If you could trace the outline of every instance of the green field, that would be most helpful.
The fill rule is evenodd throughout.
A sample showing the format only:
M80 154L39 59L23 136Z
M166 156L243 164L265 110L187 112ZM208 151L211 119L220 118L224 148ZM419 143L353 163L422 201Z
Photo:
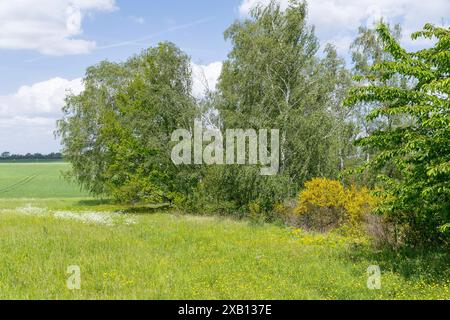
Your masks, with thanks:
M336 235L315 235L297 231L287 227L267 224L259 225L217 217L190 216L177 212L160 212L149 209L137 210L92 199L80 192L78 187L64 182L58 173L68 168L68 164L51 163L47 164L0 164L0 171L0 249L0 299L250 299L450 299L448 255L430 254L426 256L417 255L401 258L385 251L373 251L366 243L355 245L351 239ZM382 271L381 290L368 290L367 285L367 268L371 265L379 265ZM81 290L69 290L66 284L68 266L80 266Z
M4 163L0 162L0 198L59 198L82 197L88 195L84 192L80 191L80 188L75 184L68 183L61 176L61 172L69 170L69 164L61 162L50 162L46 163L38 162L30 162Z

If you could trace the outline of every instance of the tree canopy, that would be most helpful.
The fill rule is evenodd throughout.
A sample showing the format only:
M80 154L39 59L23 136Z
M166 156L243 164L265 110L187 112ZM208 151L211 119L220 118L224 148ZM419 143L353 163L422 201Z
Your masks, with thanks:
M297 192L304 182L315 176L329 177L334 176L343 168L352 147L352 123L348 121L349 110L342 107L342 101L351 82L350 74L332 46L328 45L322 54L313 28L306 23L307 9L305 2L291 1L287 10L282 10L279 4L273 1L269 5L256 7L251 13L251 18L236 22L225 31L225 38L231 41L232 48L224 64L219 83L215 104L219 112L221 130L228 128L276 129L281 132L280 151L280 174L275 177L259 177L255 168L243 167L238 168L228 167L222 169L223 183L218 184L224 188L216 192L226 196L227 200L246 206L253 202L261 203L265 209L270 211L276 203Z
M191 78L190 59L171 43L162 43L155 47L147 50L123 63L112 63L106 61L88 69L84 79L85 89L80 95L68 97L64 111L64 118L58 122L58 132L62 139L64 156L73 164L72 175L88 190L94 194L112 195L120 201L130 201L158 202L170 200L172 194L184 187L183 180L178 176L182 170L170 161L171 133L178 128L190 128L197 113L195 102L191 96L192 82Z
M380 209L384 213L401 224L412 243L426 243L432 241L448 241L448 230L450 218L450 103L449 99L450 87L450 30L426 24L423 31L412 34L413 39L420 37L433 38L437 41L433 47L414 52L408 52L400 46L385 24L380 24L377 30L386 51L393 57L391 61L381 61L373 66L368 74L360 80L367 82L352 90L346 102L349 106L359 103L373 103L377 105L366 118L370 121L383 117L389 118L398 116L407 117L413 120L395 127L379 128L357 142L359 146L376 148L379 152L366 166L377 169L384 182L384 202ZM409 88L393 86L387 81L399 75L405 77L415 84ZM401 177L394 177L379 170L388 165L394 165Z

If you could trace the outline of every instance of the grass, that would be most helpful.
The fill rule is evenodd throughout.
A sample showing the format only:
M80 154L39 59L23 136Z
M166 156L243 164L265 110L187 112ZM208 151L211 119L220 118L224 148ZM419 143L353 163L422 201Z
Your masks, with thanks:
M86 197L87 193L83 192L76 184L69 183L61 177L61 172L69 170L69 164L62 162L24 162L10 163L0 162L0 199L11 198L61 198Z
M37 182L59 183L58 175L50 172L51 165L57 172L61 165L47 164L45 168L52 178L41 173L42 180L35 179L13 192L14 198L0 199L0 299L450 299L448 254L397 256L386 251L376 252L365 244L355 246L352 240L338 235L317 235L270 224L259 225L217 217L190 216L174 212L153 212L134 214L125 207L81 196L64 197L71 186L65 186L66 191L59 193L41 191ZM369 265L380 265L382 272L382 290L368 290L366 271ZM81 290L69 290L65 284L69 276L66 272L70 265L79 265L81 272ZM17 174L22 168L8 167L11 173L4 173L0 164L0 177L22 176ZM35 196L28 195L26 190L35 190Z

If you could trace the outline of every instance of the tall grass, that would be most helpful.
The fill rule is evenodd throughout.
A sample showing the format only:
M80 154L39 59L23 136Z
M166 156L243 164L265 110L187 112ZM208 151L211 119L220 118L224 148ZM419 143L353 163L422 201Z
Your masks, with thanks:
M102 212L113 216L113 223L103 223L87 219L73 219L71 215L57 215L58 209L46 210L28 206L16 209L1 209L0 214L0 249L2 256L0 263L0 298L7 299L243 299L370 299L449 298L449 281L433 282L421 277L405 277L402 273L387 267L375 256L353 255L351 240L334 235L299 234L289 229L270 225L258 225L218 218L210 218L161 213L130 215ZM382 290L369 290L366 285L368 265L382 264ZM66 287L67 269L72 264L81 268L81 290L70 290ZM80 215L93 214L84 207Z

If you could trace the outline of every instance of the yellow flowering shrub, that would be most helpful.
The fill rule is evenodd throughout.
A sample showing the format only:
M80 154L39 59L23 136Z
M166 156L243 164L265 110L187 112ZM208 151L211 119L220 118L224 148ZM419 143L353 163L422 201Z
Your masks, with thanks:
M301 214L308 212L308 205L314 205L320 207L327 207L340 206L344 203L345 193L345 189L339 181L330 180L325 178L315 178L310 181L305 183L305 189L300 193L298 205L296 209L296 213Z
M365 215L370 214L377 204L377 198L371 194L370 190L365 187L359 189L352 185L351 187L346 190L346 195L344 205L349 221L353 225L359 225L363 220Z
M362 224L364 216L372 211L376 204L376 199L367 188L357 188L353 186L346 188L338 181L322 178L315 178L305 184L305 188L300 193L298 197L298 203L294 213L301 216L302 222L306 227L324 232L345 225L356 227Z

